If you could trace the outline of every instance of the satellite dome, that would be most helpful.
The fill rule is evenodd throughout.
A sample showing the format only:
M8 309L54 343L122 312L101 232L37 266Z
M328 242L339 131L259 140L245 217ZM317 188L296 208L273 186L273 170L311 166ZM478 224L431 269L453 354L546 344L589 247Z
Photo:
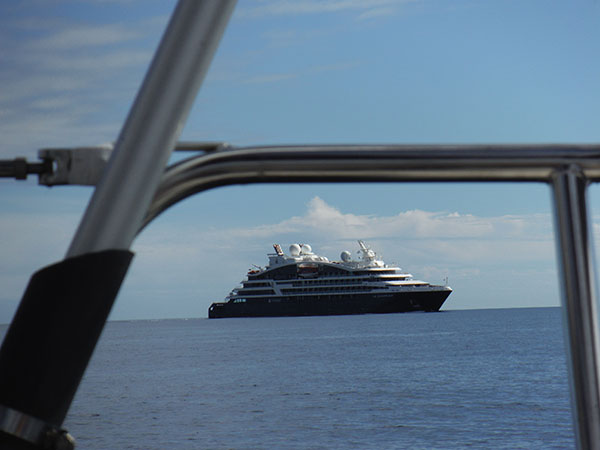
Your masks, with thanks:
M289 248L290 255L293 256L299 256L301 251L301 247L297 244L292 244Z
M344 251L341 253L341 257L342 261L347 262L351 261L351 253L348 251Z
M302 247L302 253L307 254L311 254L312 252L312 247L308 244L303 244Z

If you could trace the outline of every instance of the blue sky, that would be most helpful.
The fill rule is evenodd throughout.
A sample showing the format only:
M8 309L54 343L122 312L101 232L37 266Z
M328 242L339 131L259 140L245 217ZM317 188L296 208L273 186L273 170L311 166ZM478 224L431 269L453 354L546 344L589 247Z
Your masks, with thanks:
M600 102L600 3L591 1L565 2L529 0L425 0L249 1L240 0L180 140L218 140L237 145L319 143L476 143L599 142L598 109ZM343 249L356 251L356 239L365 239L386 261L394 262L421 279L439 283L446 275L455 291L447 302L446 309L559 305L549 188L534 184L407 184L333 184L232 186L203 193L169 210L142 233L133 246L137 255L110 318L205 317L210 302L222 299L253 264L264 265L272 244L310 243L316 252L335 259ZM35 159L38 148L95 145L115 141L175 2L130 0L53 1L25 0L0 4L0 158L23 156ZM62 259L90 195L90 188L68 187L42 188L35 181L0 181L0 323L9 322L32 271ZM591 187L592 214L600 204L596 186Z

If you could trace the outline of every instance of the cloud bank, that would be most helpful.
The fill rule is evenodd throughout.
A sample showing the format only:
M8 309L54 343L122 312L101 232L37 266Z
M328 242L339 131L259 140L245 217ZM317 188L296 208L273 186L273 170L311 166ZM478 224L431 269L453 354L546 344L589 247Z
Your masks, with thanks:
M352 12L359 12L359 18L370 18L392 13L401 5L415 1L416 0L334 0L330 1L304 0L295 1L291 0L263 1L254 1L252 5L240 8L239 15L243 17L256 17L275 16L298 15Z
M318 196L308 200L303 213L272 222L245 227L242 221L224 221L223 226L206 228L194 221L160 220L150 225L134 243L135 258L111 317L117 319L175 317L202 317L211 302L222 299L243 277L253 264L264 266L273 243L280 243L284 249L296 242L310 243L316 253L336 261L343 250L357 251L356 239L363 239L388 263L397 264L418 278L439 284L446 276L455 290L448 308L465 308L557 305L558 289L551 218L546 214L483 217L459 212L412 210L387 215L346 213ZM0 300L0 323L9 321L30 275L36 270L63 257L80 217L78 212L56 214L49 210L43 213L15 212L0 218L1 245L0 266L3 294Z
M128 286L117 309L119 314L127 314L127 302L138 297L153 298L159 293L169 293L168 298L179 297L180 301L197 311L196 316L204 316L210 303L221 299L241 280L248 269L255 265L265 266L273 243L280 243L285 252L290 244L298 242L310 243L317 254L336 260L343 250L358 251L356 239L363 239L388 263L398 264L417 278L439 284L448 276L455 292L448 308L467 308L557 305L558 299L553 238L551 218L547 214L483 217L457 212L436 212L419 210L403 211L393 215L361 215L342 211L318 196L307 201L304 213L274 223L251 226L226 226L204 230L195 224L176 224L160 222L150 226L135 244L136 260L128 280ZM174 294L180 288L181 294Z
M52 146L66 146L89 145L115 140L125 115L133 99L155 49L147 42L157 40L167 18L160 19L154 18L142 18L132 23L69 23L67 18L43 21L33 19L11 22L0 36L7 51L0 51L0 84L0 133L3 137L3 146L0 150L0 156L13 157L16 153L35 159L37 149Z

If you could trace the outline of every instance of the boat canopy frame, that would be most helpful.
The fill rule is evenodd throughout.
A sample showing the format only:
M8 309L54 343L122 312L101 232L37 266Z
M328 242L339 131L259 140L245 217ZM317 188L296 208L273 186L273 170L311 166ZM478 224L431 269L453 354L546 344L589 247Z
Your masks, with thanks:
M600 355L596 277L587 196L590 183L600 181L600 145L560 144L518 145L334 145L235 147L217 143L175 143L233 9L235 0L180 0L110 157L93 157L94 149L88 149L89 160L78 166L58 162L58 158L76 154L71 149L42 153L43 164L28 164L19 159L0 167L0 176L25 177L28 170L49 183L55 172L96 165L95 175L71 173L62 183L97 185L65 260L52 269L69 278L68 268L88 275L111 265L105 261L119 261L120 268L112 279L122 280L131 256L129 250L135 236L159 214L182 199L217 186L254 183L351 182L540 182L551 187L563 317L567 347L576 444L580 449L600 449ZM14 448L46 448L48 436L65 436L60 427L117 292L112 291L90 299L79 291L72 293L89 308L91 302L103 303L103 309L94 319L94 327L80 325L75 331L71 325L81 320L84 313L66 308L59 295L49 296L37 282L48 275L45 268L33 277L0 350L0 441ZM59 342L75 346L84 339L88 348L78 353L77 369L42 357ZM50 302L65 313L62 322L47 325L35 319L35 305ZM58 400L50 390L35 392L40 380L65 384L65 394ZM199 154L165 168L172 150L198 150ZM43 327L62 328L54 340L45 338ZM55 437L52 445L66 444ZM40 357L45 365L34 366ZM28 336L27 343L17 337Z

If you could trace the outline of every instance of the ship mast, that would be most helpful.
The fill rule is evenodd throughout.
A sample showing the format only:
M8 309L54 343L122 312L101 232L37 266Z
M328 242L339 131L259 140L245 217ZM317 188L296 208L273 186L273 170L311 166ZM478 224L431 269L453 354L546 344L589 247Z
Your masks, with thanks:
M363 256L362 257L364 261L374 261L376 256L375 252L370 249L366 245L363 240L358 240L358 243Z

